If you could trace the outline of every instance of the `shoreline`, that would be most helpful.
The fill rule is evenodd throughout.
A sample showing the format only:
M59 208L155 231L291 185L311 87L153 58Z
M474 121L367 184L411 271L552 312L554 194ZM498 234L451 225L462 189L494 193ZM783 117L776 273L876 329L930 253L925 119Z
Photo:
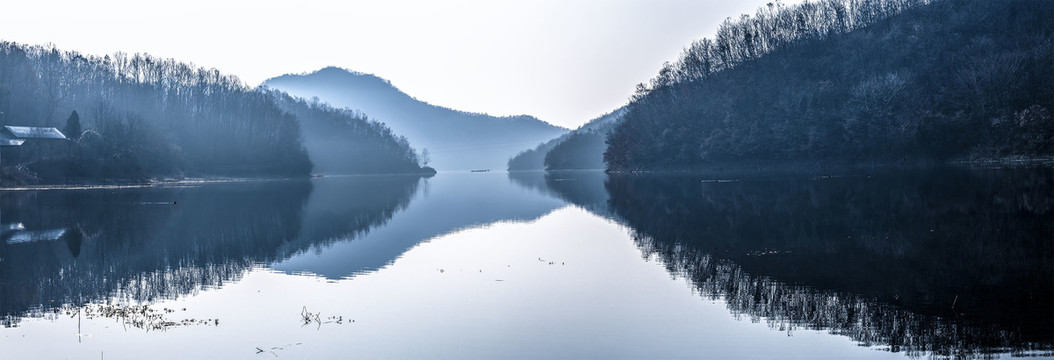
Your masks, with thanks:
M332 177L361 176L405 176L428 177L434 176L434 173L385 173L381 174L312 174L302 177L203 177L172 179L122 180L110 179L95 183L39 184L9 185L0 185L0 191L35 191L58 190L100 190L175 187L183 187L225 183L241 183L245 182L309 180L314 179Z
M8 185L0 186L0 191L31 191L54 190L96 190L119 189L152 188L150 187L169 187L190 186L217 183L230 183L255 181L288 180L293 178L189 178L178 180L148 180L140 182L114 183L82 183L60 184L38 184L16 185Z
M966 160L954 160L942 162L919 161L911 162L868 164L827 164L810 162L792 163L772 163L716 164L710 167L705 167L670 169L655 169L621 170L603 169L606 174L665 174L700 173L747 173L760 174L778 172L808 172L878 170L959 168L978 169L1004 169L1042 167L1054 168L1054 157L1014 158ZM572 171L574 170L545 170L549 172Z

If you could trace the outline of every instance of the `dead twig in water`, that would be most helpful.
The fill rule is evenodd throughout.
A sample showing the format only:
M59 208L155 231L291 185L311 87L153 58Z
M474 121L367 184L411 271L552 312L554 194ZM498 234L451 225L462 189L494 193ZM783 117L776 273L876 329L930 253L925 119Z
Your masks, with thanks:
M303 322L302 327L310 324L313 322L317 323L317 328L320 329L322 323L320 313L312 313L307 310L305 305L301 313L302 320Z

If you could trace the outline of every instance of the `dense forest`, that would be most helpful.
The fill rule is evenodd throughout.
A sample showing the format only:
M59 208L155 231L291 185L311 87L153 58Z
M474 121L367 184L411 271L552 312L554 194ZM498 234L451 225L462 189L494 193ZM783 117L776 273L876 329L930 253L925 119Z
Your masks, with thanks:
M140 181L153 178L175 178L189 176L305 176L312 170L312 163L301 141L301 132L296 113L308 113L312 106L294 101L282 107L275 94L251 89L233 76L169 59L160 59L147 55L118 53L111 56L96 57L49 47L0 42L0 124L57 127L65 131L69 141L30 140L20 147L4 147L2 175L5 182L32 183L92 182L122 180ZM364 117L347 116L340 110L315 108L311 115L343 122L345 127L365 129L358 136L385 135L374 142L398 141L397 137L368 123ZM417 167L416 155L407 154L405 143L385 144L399 154L345 154L346 158L366 157L393 158L396 168ZM384 169L357 167L363 172L388 172Z
M411 173L434 174L435 170L428 166L428 154L425 150L420 154L411 146L406 138L395 134L384 124L370 119L363 113L348 109L338 109L318 102L293 97L281 91L263 88L259 89L272 95L280 108L295 116L299 120L303 143L314 165L314 172L322 174L346 174L381 173L398 174Z
M410 142L420 149L429 151L432 167L448 170L487 169L503 167L507 160L519 151L529 146L565 133L567 129L554 126L529 115L507 116L497 116L461 111L431 104L417 99L403 92L387 80L374 75L332 67L327 67L311 73L282 75L265 81L262 85L308 99L316 98L333 106L354 109L368 114L372 119L382 122L396 133L406 136Z
M622 107L607 114L603 115L588 122L577 129L553 139L540 144L534 148L522 151L507 161L507 170L512 171L559 170L604 169L603 154L606 149L605 139L626 112L626 107Z
M605 140L613 125L602 129L589 130L571 133L566 139L557 143L545 154L544 163L546 170L604 169L603 154L606 149Z
M725 21L713 38L693 42L675 63L667 63L649 84L640 84L623 121L607 139L608 149L604 157L610 170L702 169L944 162L949 161L1048 157L1054 154L1054 124L1050 113L1054 106L1054 24L1049 20L1054 4L1048 1L917 0L827 0L791 6L771 4L753 15Z

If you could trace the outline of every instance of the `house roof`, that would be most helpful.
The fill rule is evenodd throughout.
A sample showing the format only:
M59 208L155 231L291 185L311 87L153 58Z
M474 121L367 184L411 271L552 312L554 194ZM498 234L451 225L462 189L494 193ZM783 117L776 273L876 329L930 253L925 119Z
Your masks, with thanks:
M17 139L29 139L33 138L40 139L66 139L66 136L57 129L53 127L39 127L17 126L3 126L4 129ZM13 145L22 145L20 143Z

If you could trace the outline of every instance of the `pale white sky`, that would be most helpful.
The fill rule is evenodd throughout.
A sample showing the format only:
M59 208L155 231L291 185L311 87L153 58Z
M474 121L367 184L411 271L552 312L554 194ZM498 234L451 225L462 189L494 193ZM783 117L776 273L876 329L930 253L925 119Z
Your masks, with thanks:
M724 18L752 12L770 0L613 0L555 0L463 1L412 0L328 1L324 0L254 1L191 0L175 2L131 0L84 1L80 0L10 0L3 3L4 15L0 25L0 40L32 44L52 43L62 49L97 55L142 52L214 68L238 76L252 87L273 76L312 71L330 65L373 74L385 78L410 95L433 104L461 110L499 115L529 114L570 129L626 103L636 84L653 78L664 61L672 61L694 39L710 36Z

